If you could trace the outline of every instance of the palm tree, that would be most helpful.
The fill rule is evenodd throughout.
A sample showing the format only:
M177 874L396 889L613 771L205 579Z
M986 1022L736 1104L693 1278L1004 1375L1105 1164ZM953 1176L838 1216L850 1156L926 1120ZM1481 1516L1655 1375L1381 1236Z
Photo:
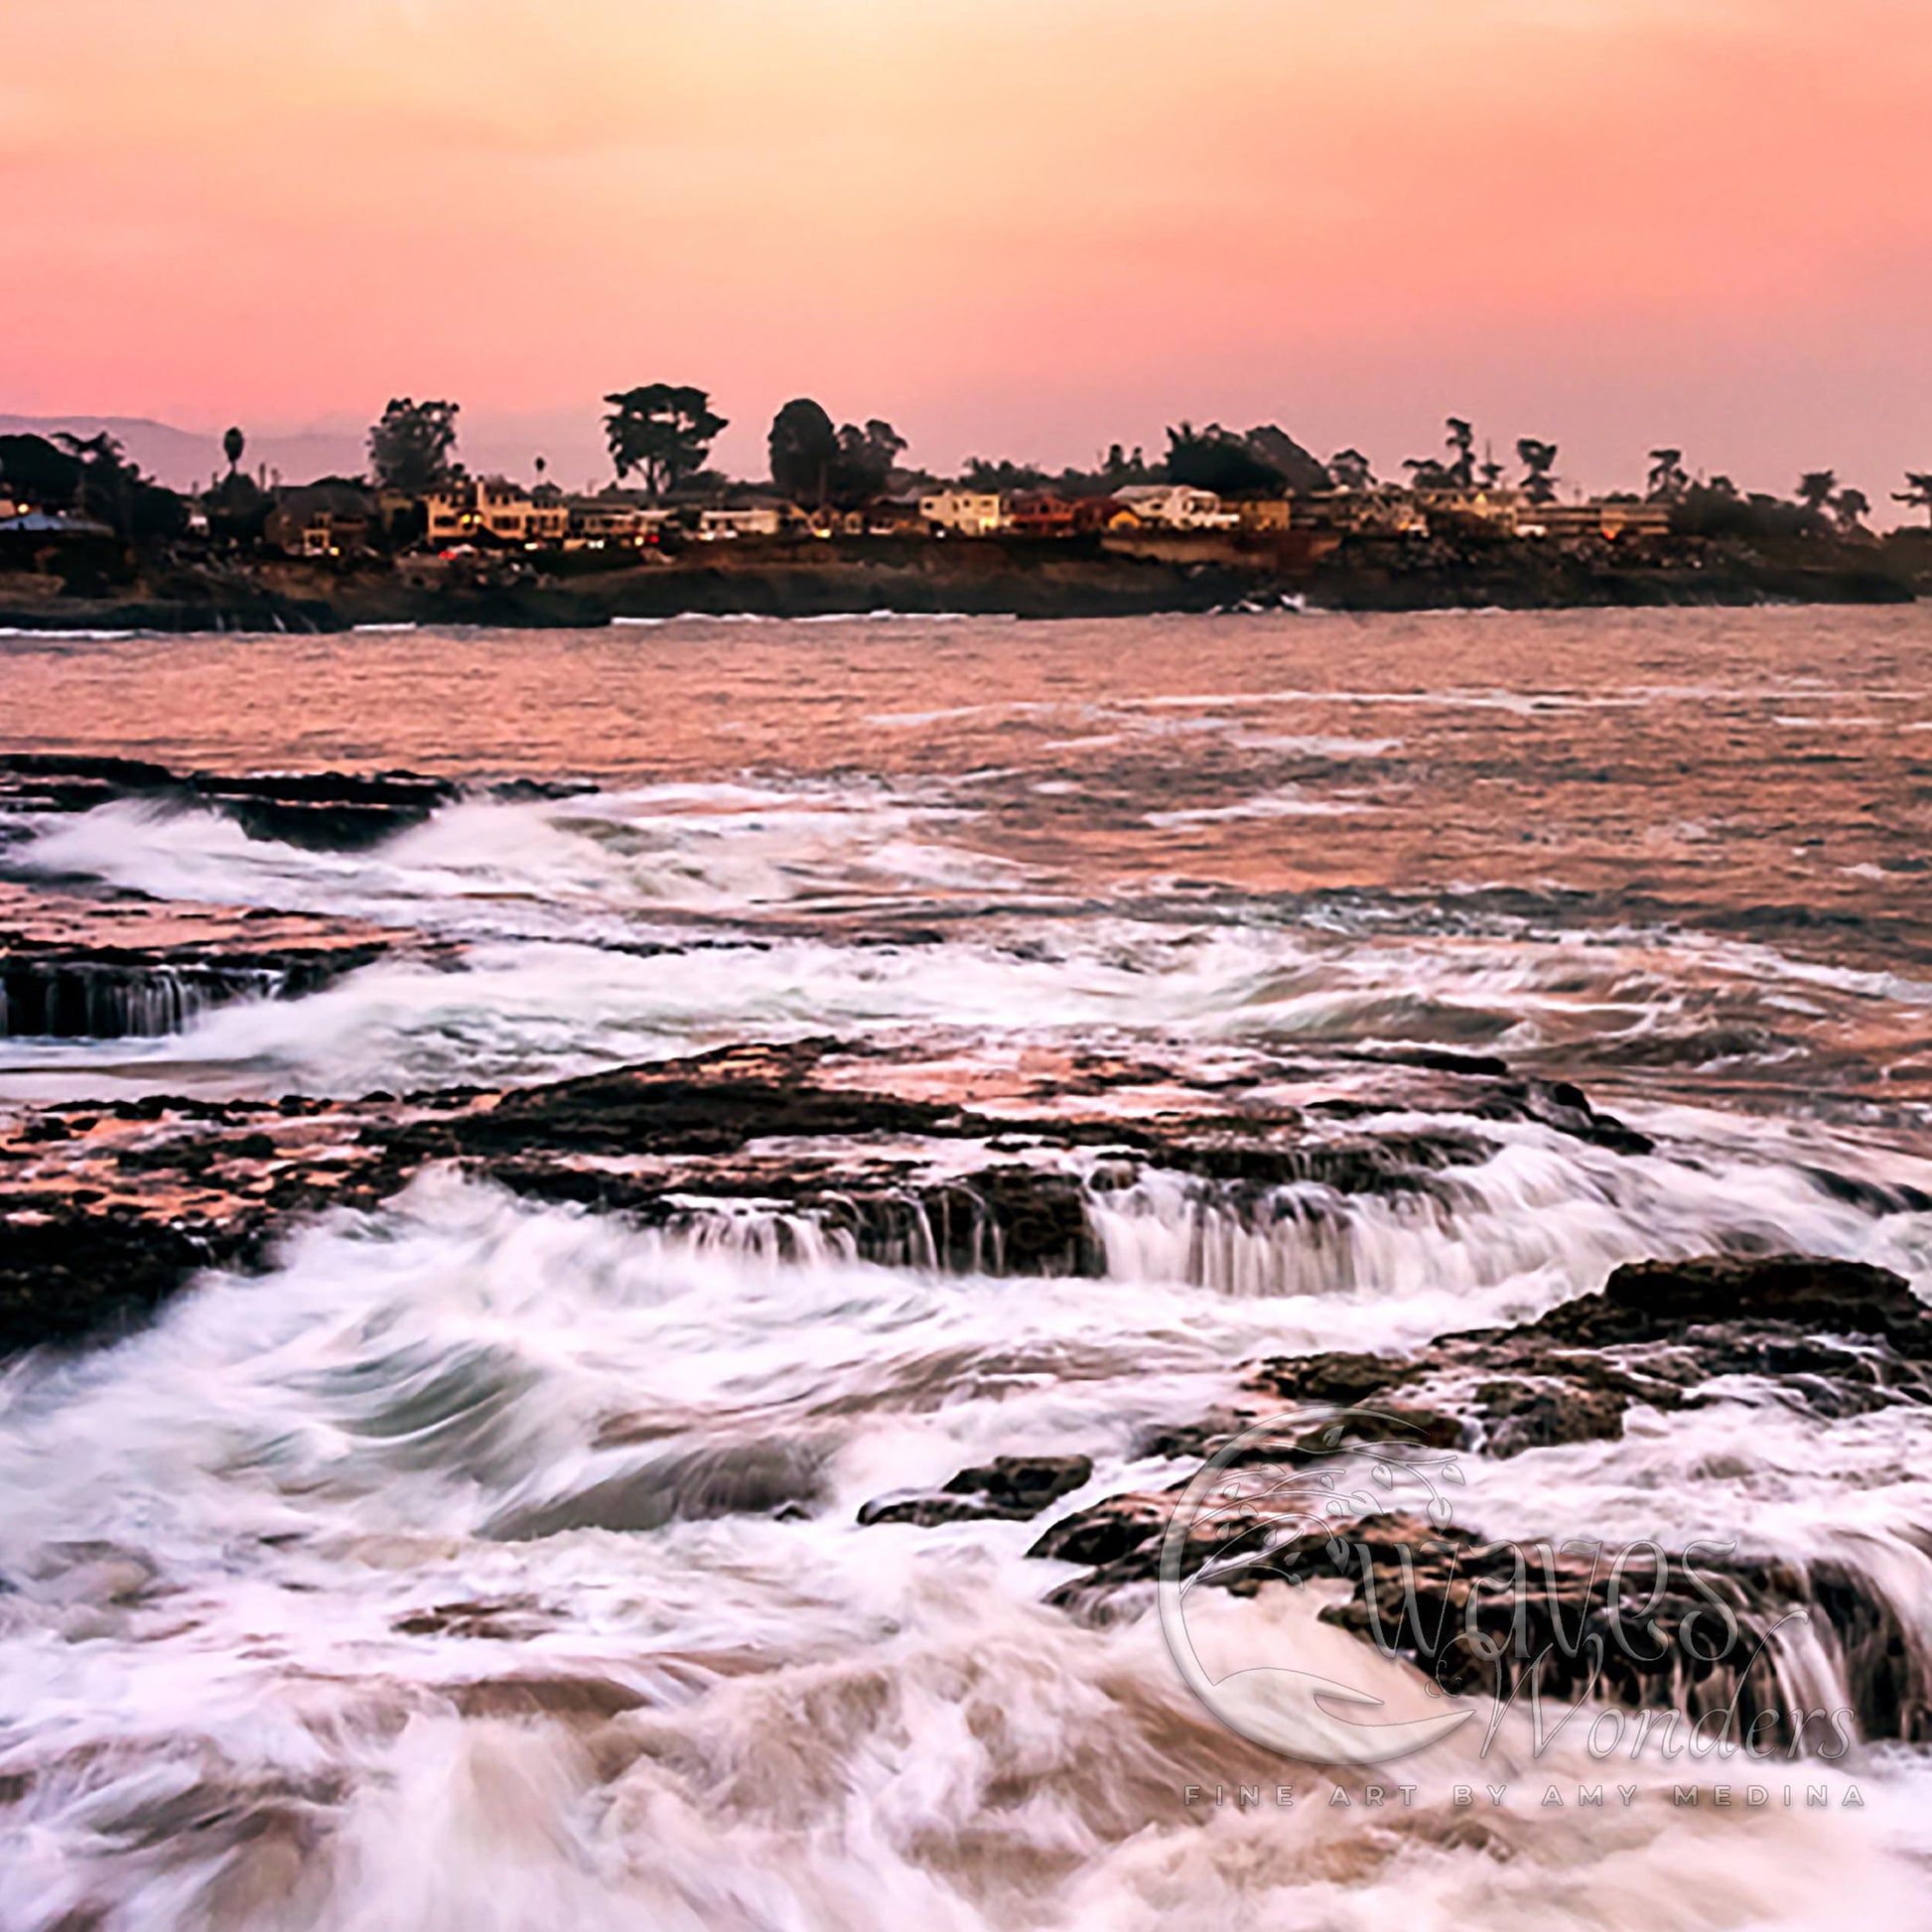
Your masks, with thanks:
M1559 453L1559 445L1524 437L1517 443L1517 453L1526 470L1522 487L1532 503L1542 505L1554 502L1557 494L1554 466Z
M228 463L230 478L235 475L246 447L244 434L239 427L229 427L222 438L223 453Z
M1827 506L1838 485L1836 471L1805 473L1797 487L1797 499L1813 519L1822 520Z
M1863 519L1870 510L1870 502L1863 492L1854 487L1847 487L1833 498L1830 506L1836 515L1841 532L1850 535L1860 532L1863 526Z
M1475 474L1473 425L1464 419L1447 418L1447 444L1455 454L1455 461L1447 467L1455 486L1466 489L1473 488Z
M1330 460L1327 467L1336 485L1346 490L1365 490L1374 486L1375 480L1369 460L1359 451L1351 447L1335 454Z
M1893 493L1893 500L1912 507L1924 508L1932 515L1932 472L1924 473L1906 473L1907 491Z
M1690 488L1690 479L1683 467L1683 453L1680 449L1660 448L1648 453L1651 464L1647 486L1649 500L1667 503L1679 503Z

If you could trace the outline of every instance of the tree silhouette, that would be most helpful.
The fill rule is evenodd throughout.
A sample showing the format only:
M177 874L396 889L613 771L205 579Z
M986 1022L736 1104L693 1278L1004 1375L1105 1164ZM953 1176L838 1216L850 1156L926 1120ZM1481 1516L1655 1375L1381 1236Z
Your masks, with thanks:
M785 404L775 415L767 438L771 481L786 496L801 504L823 505L831 494L833 471L839 456L839 436L829 414L814 399L798 398Z
M73 490L79 505L89 515L106 523L126 541L179 536L187 526L186 500L149 478L126 455L121 444L106 431L84 438L58 431L54 440L75 464Z
M626 478L634 470L641 473L651 497L658 498L703 468L710 446L728 423L711 410L707 391L693 386L656 383L605 396L613 411L605 419L609 447L619 479Z
M1925 508L1932 517L1932 472L1924 473L1906 473L1907 490L1893 493L1893 500L1911 507Z
M1812 518L1822 522L1826 508L1838 485L1837 474L1833 471L1828 470L1805 474L1800 480L1796 493L1797 498Z
M1870 512L1870 502L1863 492L1854 487L1847 487L1836 494L1830 504L1842 533L1850 536L1863 530L1863 519Z
M1455 455L1455 459L1447 469L1454 486L1465 489L1473 487L1475 479L1474 434L1473 424L1461 419L1451 417L1447 420L1447 445Z
M1237 439L1252 457L1273 471L1290 493L1325 490L1333 486L1333 479L1328 468L1276 424L1262 424L1254 427Z
M1335 454L1329 461L1328 468L1336 486L1343 489L1360 491L1372 488L1376 482L1369 460L1359 451L1351 447Z
M0 481L7 484L9 493L42 505L70 503L76 499L80 479L80 466L73 457L46 438L31 434L0 435Z
M898 458L908 445L887 421L872 418L862 427L846 423L838 432L838 454L832 473L833 500L846 507L856 507L883 493Z
M1169 448L1165 466L1170 483L1232 496L1282 493L1287 483L1282 471L1253 448L1250 439L1213 424L1198 432L1184 419L1177 428L1168 428Z
M82 506L91 514L109 523L120 537L129 538L133 533L133 486L142 480L137 467L125 461L122 445L104 430L84 439L68 432L55 432L55 441L80 465L76 493Z
M1683 466L1683 453L1680 449L1660 448L1649 452L1651 467L1647 483L1648 500L1670 504L1682 501L1690 487L1691 480Z
M245 450L245 437L240 427L230 427L225 433L222 440L223 453L227 461L230 478L235 475Z
M1006 493L1041 491L1049 487L1051 481L1046 473L1036 466L1004 459L997 462L975 457L968 460L960 472L958 481L965 488L982 493Z
M800 398L786 404L773 420L768 439L772 483L794 500L821 506L827 503L856 508L884 491L906 442L884 419L871 419L862 427L849 423L835 429L828 413L815 400Z
M1517 453L1527 472L1521 485L1532 504L1546 505L1556 500L1557 491L1554 468L1559 452L1559 445L1531 438L1523 438L1517 442Z
M389 401L379 422L369 431L368 450L371 474L379 486L409 495L422 495L445 486L463 473L452 457L457 443L456 419L460 405L436 399L418 404L408 397Z

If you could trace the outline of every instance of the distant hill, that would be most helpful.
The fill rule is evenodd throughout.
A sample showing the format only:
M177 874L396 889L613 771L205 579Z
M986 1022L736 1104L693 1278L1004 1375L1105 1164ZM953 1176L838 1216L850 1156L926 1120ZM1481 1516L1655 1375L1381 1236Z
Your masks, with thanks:
M548 452L552 480L573 486L599 487L611 475L596 416L569 412L465 422L458 453L475 475L502 474L528 481L534 479L533 455ZM150 419L80 414L39 417L0 414L0 434L52 435L61 430L87 437L104 430L116 439L136 463L162 483L180 490L206 487L210 479L226 473L219 432L201 434ZM366 431L352 429L255 433L242 424L247 437L244 468L258 478L263 468L286 483L303 483L326 476L359 476L366 465Z
M226 465L220 457L218 438L200 437L151 420L108 417L35 417L0 415L0 434L29 434L50 437L60 430L87 437L104 430L116 439L143 468L171 486L180 487Z
M86 437L104 431L118 441L136 463L162 483L178 489L206 486L209 479L227 471L218 434L197 434L151 419L75 414L44 417L0 415L0 433L51 436L60 430ZM288 482L306 481L322 475L358 473L365 460L365 440L359 433L312 431L281 435L250 436L244 462L251 475L265 465Z

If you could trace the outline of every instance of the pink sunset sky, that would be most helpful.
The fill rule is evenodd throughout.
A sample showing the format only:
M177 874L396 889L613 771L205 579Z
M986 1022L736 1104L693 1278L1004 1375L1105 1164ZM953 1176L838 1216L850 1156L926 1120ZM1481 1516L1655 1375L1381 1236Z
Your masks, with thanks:
M731 422L718 459L758 475L773 409L808 392L842 418L889 417L934 469L980 454L1082 463L1111 440L1159 446L1170 421L1279 422L1323 456L1352 441L1386 469L1438 447L1445 414L1470 415L1501 453L1527 433L1558 441L1564 477L1592 486L1637 483L1652 444L1681 444L1693 468L1787 491L1801 468L1834 467L1880 501L1932 457L1932 4L1919 0L7 0L0 21L0 413L143 415L199 430L359 429L392 393L457 398L472 451L544 453L568 481L594 468L601 393L656 379L701 383Z

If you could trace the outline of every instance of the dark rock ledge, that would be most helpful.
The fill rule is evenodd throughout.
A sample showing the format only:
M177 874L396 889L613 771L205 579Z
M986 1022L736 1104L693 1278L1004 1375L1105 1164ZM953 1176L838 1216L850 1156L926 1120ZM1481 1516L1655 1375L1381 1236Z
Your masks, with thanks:
M1602 1293L1566 1303L1527 1326L1452 1334L1407 1356L1328 1354L1263 1363L1248 1386L1284 1401L1450 1413L1464 1445L1501 1457L1563 1443L1621 1438L1625 1413L1634 1402L1669 1411L1709 1401L1708 1385L1720 1377L1756 1377L1777 1400L1830 1419L1905 1403L1932 1403L1932 1316L1899 1278L1877 1268L1798 1257L1715 1258L1633 1265L1615 1271Z
M1049 1278L1099 1275L1106 1262L1089 1203L1158 1168L1184 1176L1201 1209L1262 1218L1280 1212L1280 1187L1299 1182L1298 1213L1345 1213L1351 1195L1440 1195L1492 1149L1468 1119L1535 1119L1597 1140L1616 1124L1505 1069L1337 1060L1309 1070L1326 1098L1316 1107L1240 1112L1238 1096L1215 1094L1213 1112L1121 1120L1106 1109L1142 1070L1084 1055L1042 1075L1043 1089L949 1091L932 1066L823 1040L737 1049L507 1092L465 1088L410 1096L218 1102L162 1097L0 1111L0 1351L123 1332L205 1266L253 1267L294 1223L334 1207L376 1208L430 1166L448 1166L536 1199L575 1204L674 1230L736 1214L759 1223L777 1252L806 1235L877 1263ZM1442 1129L1382 1137L1357 1121L1380 1111L1445 1113ZM937 1166L921 1145L938 1141L958 1149ZM1049 1095L1064 1111L1035 1115Z
M866 1505L859 1514L861 1524L904 1523L927 1527L960 1520L1031 1520L1060 1498L1084 1486L1092 1477L1092 1460L1083 1453L1027 1457L1001 1456L989 1465L964 1469L937 1491L882 1498Z
M1860 1733L1865 1740L1932 1741L1932 1667L1914 1637L1916 1606L1891 1602L1877 1579L1847 1562L1656 1549L1626 1563L1621 1587L1611 1582L1616 1552L1600 1559L1576 1546L1490 1544L1453 1523L1441 1485L1433 1512L1375 1505L1373 1485L1302 1483L1355 1459L1426 1472L1453 1448L1511 1454L1535 1446L1617 1436L1629 1402L1674 1408L1717 1399L1716 1378L1752 1377L1733 1393L1795 1406L1825 1423L1893 1403L1932 1407L1932 1315L1899 1277L1862 1264L1786 1256L1636 1264L1529 1325L1456 1334L1407 1356L1331 1353L1265 1363L1248 1378L1249 1407L1157 1435L1149 1452L1204 1458L1264 1418L1283 1425L1227 1462L1220 1504L1187 1525L1180 1574L1245 1596L1272 1583L1321 1582L1347 1592L1322 1617L1407 1659L1452 1693L1511 1694L1535 1671L1541 1694L1715 1719L1714 1731L1796 1755L1840 1746L1824 1717L1803 1718L1780 1671L1779 1623L1800 1611L1838 1656ZM1189 1473L1166 1489L1113 1495L1050 1524L1029 1554L1083 1569L1047 1598L1087 1622L1145 1610ZM894 1515L873 1506L861 1520L930 1521L943 1515ZM982 1489L978 1471L964 1471L942 1494ZM1736 1635L1720 1644L1721 1604ZM1511 1588L1526 1557L1528 1591Z
M177 901L159 902L132 896L32 890L0 880L0 1038L109 1039L176 1033L215 1007L244 999L297 999L393 952L446 962L457 949L354 921Z
M417 824L460 795L458 785L447 779L410 772L223 774L208 772L179 774L160 764L120 758L57 754L0 754L0 812L79 812L128 798L179 810L198 807L218 811L235 820L252 837L318 850L363 850Z

